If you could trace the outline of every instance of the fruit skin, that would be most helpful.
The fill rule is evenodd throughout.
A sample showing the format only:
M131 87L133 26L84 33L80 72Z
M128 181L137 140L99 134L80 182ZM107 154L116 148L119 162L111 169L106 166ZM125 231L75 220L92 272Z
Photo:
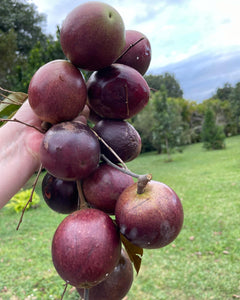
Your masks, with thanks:
M100 145L98 139L88 126L80 122L71 121L73 122L64 122L54 125L46 132L41 145L39 154L40 160L46 170L55 177L65 180L80 180L90 175L98 166L100 158Z
M80 71L71 63L65 60L54 60L44 65L37 70L31 79L28 90L29 103L31 107L41 120L53 124L74 119L83 109L87 100L87 91L86 84Z
M122 64L112 64L112 65L101 70L94 72L87 81L88 97L88 104L92 110L94 110L96 114L103 118L116 119L120 119L122 120L131 118L142 110L147 104L149 100L150 92L149 86L141 74L133 68Z
M134 44L136 42L141 38L143 37L145 38L135 45L130 49L129 49L127 53L123 55L123 57L117 60L116 63L124 64L129 66L132 67L138 71L143 75L145 74L148 69L149 66L151 61L151 47L150 42L146 36L140 32L135 30L126 30L126 44L123 52L128 49L130 45Z
M103 119L96 124L93 129L116 153L124 162L128 162L136 158L140 154L142 145L140 136L136 129L127 121ZM103 154L114 163L119 163L119 159L101 142L101 153Z
M103 163L92 173L86 178L82 182L82 187L85 198L88 203L92 206L105 212L109 214L114 214L115 210L115 206L118 198L125 188L135 183L132 177L109 165Z
M104 281L101 282L97 285L89 289L89 300L120 300L124 298L127 294L131 287L133 280L133 269L132 264L128 256L125 251L122 251L121 257L117 265ZM78 293L83 297L84 293L84 289L77 289Z
M175 192L169 186L157 181L152 180L145 186L145 191L141 194L137 194L137 183L125 189L117 201L115 210L116 220L122 234L132 243L142 248L154 249L164 247L173 241L178 235L182 227L183 221L183 209L180 200Z
M94 1L82 4L73 9L66 17L62 25L60 33L60 40L63 52L70 61L79 68L90 70L98 70L112 64L122 53L125 43L125 27L121 16L113 7L105 3Z
M75 181L65 181L55 177L48 173L46 173L42 181L42 194L44 199L46 203L53 211L64 214L70 214L78 209L78 196L77 185Z
M52 260L57 272L63 280L76 287L88 288L97 284L107 277L105 275L111 273L119 261L121 253L121 246L120 235L116 227L110 217L100 210L89 208L85 208L77 211L67 216L59 225L54 235L52 242Z
M89 112L90 110L88 120L94 124L95 124L101 120L103 119L103 118L99 116L89 107Z

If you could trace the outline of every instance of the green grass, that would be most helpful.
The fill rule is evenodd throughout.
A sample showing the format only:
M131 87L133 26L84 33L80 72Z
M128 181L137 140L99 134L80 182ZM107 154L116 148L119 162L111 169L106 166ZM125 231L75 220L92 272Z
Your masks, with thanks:
M240 136L226 139L226 150L207 151L202 148L202 144L187 146L182 153L173 153L173 162L165 163L166 156L153 153L142 155L128 165L131 170L138 173L152 173L154 180L162 181L174 189L181 199L183 204L185 217L183 229L177 239L171 244L161 249L155 250L144 250L141 269L138 276L135 276L133 285L127 297L128 300L166 300L231 299L240 298L240 151ZM5 209L0 210L0 299L59 299L63 290L63 282L56 273L51 261L51 240L55 230L64 216L53 212L42 202L41 207L35 210L27 211L19 230L15 231L20 215L10 213ZM78 299L77 293L69 287L64 299Z

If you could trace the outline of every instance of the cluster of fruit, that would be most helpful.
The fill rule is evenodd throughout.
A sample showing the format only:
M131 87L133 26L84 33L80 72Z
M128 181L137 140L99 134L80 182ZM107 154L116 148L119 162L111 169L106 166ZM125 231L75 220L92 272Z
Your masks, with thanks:
M133 126L126 120L134 116L148 104L150 89L143 76L149 67L151 56L151 49L149 41L146 36L136 30L126 30L122 18L114 8L102 2L88 2L78 6L68 14L62 25L60 36L62 49L68 60L58 60L52 61L39 68L32 78L28 90L29 103L34 111L44 123L48 125L40 150L40 160L47 172L42 182L43 197L50 208L60 213L68 214L58 227L52 240L52 259L57 272L65 282L77 288L81 296L85 291L85 299L122 299L131 287L133 276L132 258L123 250L122 243L134 245L139 248L160 248L172 242L180 232L183 221L183 212L181 203L174 191L163 183L152 180L150 176L139 176L130 172L124 163L136 158L141 150L141 138ZM82 74L84 70L93 72L87 81ZM134 182L132 176L138 177L138 182Z

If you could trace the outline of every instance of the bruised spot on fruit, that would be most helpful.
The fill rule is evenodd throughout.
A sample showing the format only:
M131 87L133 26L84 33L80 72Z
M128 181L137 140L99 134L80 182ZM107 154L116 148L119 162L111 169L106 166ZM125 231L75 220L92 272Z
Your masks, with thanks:
M120 227L120 232L124 235L126 231L127 228L126 225L122 224Z
M135 240L137 238L138 234L138 229L135 227L133 227L129 233L128 236L130 240Z
M62 151L62 147L56 147L56 152L61 152Z
M170 226L169 222L166 219L165 221L161 223L160 230L160 231L162 235L163 236L164 236L166 240L171 240L174 235L176 230L175 229L175 228Z
M48 147L48 142L45 138L45 140L43 140L43 146L47 151Z
M75 123L69 122L65 122L63 125L63 129L70 130L68 131L73 131L73 132L78 130L78 129Z
M59 74L59 79L62 81L64 81L63 77L60 75Z
M51 199L51 194L46 188L45 191L44 195L49 199Z

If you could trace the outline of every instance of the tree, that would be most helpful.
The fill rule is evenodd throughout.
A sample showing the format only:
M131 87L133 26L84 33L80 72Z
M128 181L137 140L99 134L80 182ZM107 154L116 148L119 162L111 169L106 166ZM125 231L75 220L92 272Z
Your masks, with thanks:
M150 100L146 107L136 115L132 118L132 124L136 130L137 130L141 137L142 144L142 148L141 151L143 152L147 152L155 150L153 143L152 131L153 127L153 117L154 109L152 101Z
M65 59L65 56L62 50L60 43L59 32L59 28L56 34L57 40L50 36L46 37L46 41L41 43L40 41L36 43L29 53L26 59L22 59L15 67L14 72L10 79L11 84L14 88L14 90L18 91L27 92L28 86L31 79L35 72L43 65L50 61L57 59Z
M163 92L166 91L167 93L167 97L180 98L182 98L183 94L183 92L179 84L175 78L174 75L167 72L163 74L165 75L145 75L144 77L147 82L149 86L152 90L154 92L159 91Z
M217 98L222 101L229 100L230 96L232 92L233 88L230 83L225 83L223 88L218 88L216 94L215 96L214 94L214 98Z
M9 30L9 32L7 33L3 33L0 29L0 66L1 64L0 73L0 86L8 88L8 79L9 75L13 72L14 66L16 62L17 58L16 52L17 48L16 35L14 31L15 30Z
M226 135L228 136L231 135L235 135L237 132L237 127L236 122L231 106L230 99L226 100L221 100L217 98L209 98L211 99L204 100L201 104L202 109L203 107L203 115L209 108L214 112L215 116L216 124L222 126Z
M240 126L239 122L240 112L240 83L239 81L233 89L230 95L230 101L233 115L236 122L237 128L237 132L240 133Z
M166 92L157 92L152 95L153 107L154 107L153 120L153 144L159 154L164 151L168 154L168 161L171 161L171 150L183 144L183 139L185 127L184 125L186 125L182 120L181 112L178 105L173 101L167 98Z
M45 35L42 30L46 20L45 15L38 13L34 4L30 4L25 0L1 0L0 13L0 47L1 55L0 60L1 64L0 85L4 88L9 90L26 92L31 77L38 67L52 59L64 57L60 45L59 40L55 41L54 37L50 35Z
M209 107L206 112L204 118L201 135L203 144L203 147L207 149L208 150L213 149L223 149L225 146L224 142L225 138L225 136L224 132L222 128L216 124L214 112Z
M16 33L17 49L20 54L27 55L36 43L36 42L44 39L44 35L42 31L42 27L46 21L46 16L38 13L35 5L27 3L25 0L1 0L0 11L0 30L4 33L8 33L11 29Z

